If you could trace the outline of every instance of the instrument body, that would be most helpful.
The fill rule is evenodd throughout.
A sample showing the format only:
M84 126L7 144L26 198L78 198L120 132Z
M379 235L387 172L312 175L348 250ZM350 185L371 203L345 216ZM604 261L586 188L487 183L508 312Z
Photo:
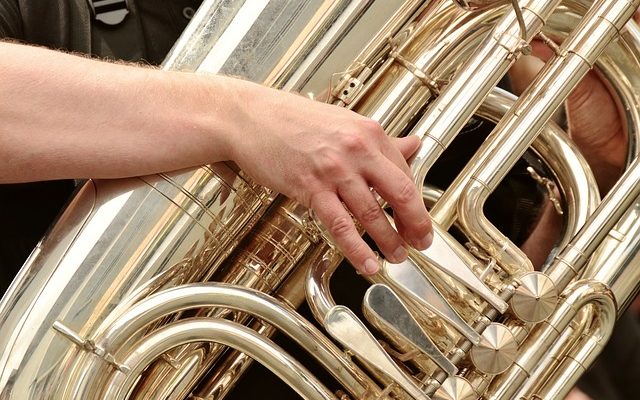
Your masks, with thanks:
M267 339L278 327L288 333L323 364L353 398L458 398L462 399L555 398L566 394L606 341L616 317L640 288L640 270L636 267L638 218L637 157L638 113L640 31L633 25L622 28L639 1L522 1L515 10L506 2L402 1L288 0L206 0L166 60L165 69L226 74L324 99L377 120L390 135L418 134L425 143L411 165L420 186L428 169L474 113L495 121L506 116L460 176L432 207L437 238L430 250L412 253L408 263L396 266L385 262L365 300L365 315L382 332L394 358L378 347L377 341L349 311L334 302L329 289L330 278L341 258L305 208L256 184L232 165L222 164L125 180L87 181L45 239L36 248L0 304L0 399L139 398L221 398L249 363L248 354L223 352L229 344L266 363L306 398L336 398L309 373ZM567 216L562 237L542 273L534 272L529 260L482 215L483 201L532 142L535 153L551 167ZM585 160L549 119L570 88L591 65L576 58L595 61L625 106L630 147L630 169L601 205L596 184ZM548 33L561 38L580 25L538 80L518 101L493 88L546 20ZM358 364L293 310L306 296L313 313L332 337L362 361ZM454 222L481 250L469 251L447 232ZM399 318L387 317L380 304L394 304ZM420 372L411 375L398 365L400 359ZM206 377L213 364L221 366ZM258 336L238 324L247 324Z

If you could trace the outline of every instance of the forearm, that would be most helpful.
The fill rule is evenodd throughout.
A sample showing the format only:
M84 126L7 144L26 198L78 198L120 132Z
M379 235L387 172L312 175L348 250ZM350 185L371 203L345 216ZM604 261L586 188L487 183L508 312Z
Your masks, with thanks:
M361 238L345 206L361 221L385 256L397 264L406 258L405 242L424 250L432 241L430 220L420 196L409 176L410 170L405 160L420 146L417 136L395 140L386 136L380 125L349 110L240 80L218 76L180 73L97 61L36 48L0 42L0 183L63 178L113 178L167 171L229 159L234 161L255 181L314 209L318 218L328 229L337 245L362 273L374 274L378 267L377 257ZM372 186L392 206L400 235L392 228L371 191Z
M176 169L228 159L231 136L236 133L232 128L234 120L242 117L235 103L238 82L227 78L163 71L155 69L103 62L43 49L8 43L0 43L0 149L0 182L13 182L65 178L106 177L122 177Z

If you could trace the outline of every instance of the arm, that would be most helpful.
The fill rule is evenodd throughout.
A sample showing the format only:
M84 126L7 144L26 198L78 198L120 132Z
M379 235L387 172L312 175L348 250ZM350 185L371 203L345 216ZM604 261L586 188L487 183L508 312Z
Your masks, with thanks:
M147 174L232 159L258 182L312 207L350 261L363 273L374 273L378 268L374 253L359 236L343 203L358 219L391 261L398 262L406 258L405 243L425 249L430 243L430 222L420 196L410 178L406 160L419 146L418 138L393 139L386 136L378 124L347 110L239 80L218 76L172 72L93 60L43 49L0 42L0 99L0 183L67 178L112 178ZM393 206L400 235L392 229L368 188L373 187Z

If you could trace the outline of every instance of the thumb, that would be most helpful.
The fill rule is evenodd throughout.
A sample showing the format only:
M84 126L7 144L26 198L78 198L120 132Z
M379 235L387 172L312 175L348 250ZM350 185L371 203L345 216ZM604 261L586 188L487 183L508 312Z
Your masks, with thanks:
M409 159L419 148L421 144L420 140L416 135L412 135L402 138L394 138L394 144L398 149L401 153L405 159Z

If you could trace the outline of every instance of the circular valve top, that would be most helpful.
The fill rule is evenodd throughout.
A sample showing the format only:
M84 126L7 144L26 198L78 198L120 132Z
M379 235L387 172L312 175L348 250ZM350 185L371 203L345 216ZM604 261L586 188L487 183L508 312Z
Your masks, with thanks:
M492 323L482 332L480 345L474 346L471 350L470 354L473 364L482 372L489 374L498 374L503 372L512 365L517 354L518 347L514 336L510 330L504 325L497 323Z
M432 400L476 400L479 396L474 390L471 384L464 378L456 376L452 376L447 378L433 396Z
M546 275L540 272L530 272L518 278L520 284L516 289L511 299L510 303L513 314L524 322L539 322L544 320L551 315L554 310L558 300L558 292L556 287L552 280Z

